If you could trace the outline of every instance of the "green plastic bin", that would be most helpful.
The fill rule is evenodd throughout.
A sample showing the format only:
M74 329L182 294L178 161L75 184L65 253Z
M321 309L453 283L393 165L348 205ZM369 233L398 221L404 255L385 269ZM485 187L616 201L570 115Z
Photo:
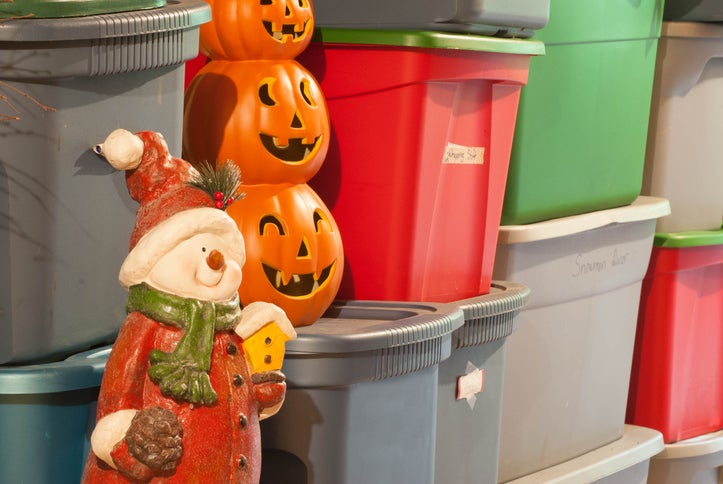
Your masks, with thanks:
M546 45L546 56L531 59L528 83L521 95L501 221L503 225L519 225L626 205L632 202L641 192L645 150L657 48L662 22L663 0L587 0L553 0L550 6L550 22L535 35Z

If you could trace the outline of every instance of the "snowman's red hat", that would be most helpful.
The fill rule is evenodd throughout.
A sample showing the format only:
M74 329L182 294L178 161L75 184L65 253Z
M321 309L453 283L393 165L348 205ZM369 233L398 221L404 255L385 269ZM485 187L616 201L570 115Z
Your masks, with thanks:
M189 184L196 170L186 161L170 156L166 142L159 133L145 131L134 133L120 129L112 132L102 144L96 146L95 151L105 157L111 165L118 169L126 170L126 181L129 193L140 204L136 213L136 223L130 238L130 251L121 268L119 278L122 285L127 288L144 281L153 267L163 256L182 242L200 233L211 233L224 238L232 249L231 253L225 254L243 265L245 258L244 241L235 221L222 210L216 208L214 199L202 189Z

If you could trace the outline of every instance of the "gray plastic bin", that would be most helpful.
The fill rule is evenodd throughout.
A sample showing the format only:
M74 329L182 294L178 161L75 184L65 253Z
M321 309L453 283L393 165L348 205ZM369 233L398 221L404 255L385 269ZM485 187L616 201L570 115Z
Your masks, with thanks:
M457 302L464 312L464 325L452 334L452 356L439 364L439 387L437 415L437 440L435 466L435 483L440 484L497 483L502 403L502 387L504 371L506 339L514 330L516 317L528 298L530 290L521 284L497 281L492 283L491 293ZM474 393L460 391L470 380L479 386L480 391Z
M667 199L640 196L634 203L626 206L525 225L501 226L493 274L495 279L518 281L530 288L530 299L517 318L517 330L507 338L498 481L506 482L564 462L617 440L623 436L641 287L651 255L656 219L671 213Z
M128 251L128 242L137 206L128 196L123 173L115 171L93 153L91 148L119 126L133 131L154 130L165 134L171 153L180 154L185 60L195 57L198 50L199 25L210 20L210 7L201 0L178 0L156 9L75 18L6 20L0 27L0 95L7 96L7 102L0 101L0 114L19 117L0 121L0 364L35 362L56 359L99 343L112 342L124 317L127 296L118 282L118 270ZM54 110L44 111L34 100Z
M0 368L0 480L7 483L22 484L50 483L57 484L77 484L80 480L89 447L88 437L89 431L95 423L95 407L106 361L110 353L110 347L77 354L63 361L44 364Z
M399 0L392 2L385 0L368 0L364 2L358 2L351 0L314 0L315 25L322 27L393 29L416 29L467 32L479 34L526 38L532 36L536 30L543 28L549 20L549 0Z
M291 483L338 484L377 484L385 482L400 484L417 484L432 483L434 478L438 376L438 364L450 356L452 333L463 324L463 312L458 306L441 304L349 301L334 303L319 321L310 326L297 328L298 338L287 343L286 357L283 368L288 384L286 399L279 413L262 423L263 464L261 482L265 484Z

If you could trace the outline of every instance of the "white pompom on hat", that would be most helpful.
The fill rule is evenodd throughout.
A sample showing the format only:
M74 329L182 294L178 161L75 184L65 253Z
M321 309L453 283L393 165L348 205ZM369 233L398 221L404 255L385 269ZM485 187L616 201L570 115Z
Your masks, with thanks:
M200 233L212 233L224 238L232 249L226 256L236 260L242 267L245 261L245 251L243 238L235 222L224 210L216 208L214 199L202 189L189 184L196 171L187 161L173 157L169 154L167 145L162 135L151 131L143 131L135 133L120 129L112 132L102 144L96 145L95 152L105 157L111 165L120 170L126 170L126 182L130 196L139 203L135 224L130 240L129 253L121 267L119 278L122 285L126 288L144 281L150 271L161 258L180 243Z

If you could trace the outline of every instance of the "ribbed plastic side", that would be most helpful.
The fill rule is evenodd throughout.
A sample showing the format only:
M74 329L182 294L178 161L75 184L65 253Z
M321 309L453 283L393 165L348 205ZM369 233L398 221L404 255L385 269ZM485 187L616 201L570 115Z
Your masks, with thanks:
M436 315L427 322L399 328L387 329L389 345L377 351L377 359L374 379L378 380L407 374L437 365L441 361L447 356L443 350L446 342L455 329L456 324L453 317Z
M170 31L166 32L130 37L123 37L103 39L92 43L88 76L97 76L152 69L179 64L188 58L184 53L185 31Z
M192 14L188 9L168 8L167 9L147 10L128 12L122 14L102 16L98 18L99 37L111 37L128 36L149 33L157 33L170 30L179 30L198 25L198 22L192 21Z
M525 285L503 282L494 282L491 294L481 296L458 302L464 314L465 322L463 326L454 332L452 345L454 349L480 345L504 338L511 334L515 328L516 316L527 301L530 291Z

